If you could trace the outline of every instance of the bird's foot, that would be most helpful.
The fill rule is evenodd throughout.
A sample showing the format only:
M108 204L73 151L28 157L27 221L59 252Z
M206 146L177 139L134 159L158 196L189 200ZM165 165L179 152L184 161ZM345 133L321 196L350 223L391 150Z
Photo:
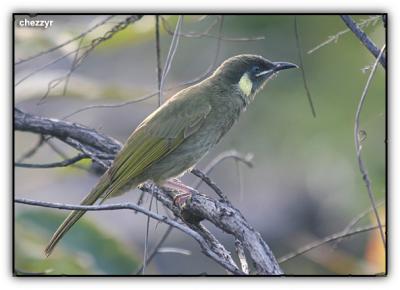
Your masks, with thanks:
M172 179L167 181L163 185L163 187L172 191L170 195L173 201L174 205L178 207L181 212L180 212L182 220L191 224L196 224L202 221L204 218L193 214L188 208L188 203L191 199L194 194L199 194L196 190L191 187L184 184L178 179Z
M181 209L185 208L187 201L191 198L192 194L193 193L181 193L174 196L173 201L174 204Z
M172 197L175 205L182 209L183 208L185 207L186 203L196 191L192 188L188 186L183 183L178 179L172 179L167 181L163 184L163 188L164 187L171 190L175 192L174 193Z

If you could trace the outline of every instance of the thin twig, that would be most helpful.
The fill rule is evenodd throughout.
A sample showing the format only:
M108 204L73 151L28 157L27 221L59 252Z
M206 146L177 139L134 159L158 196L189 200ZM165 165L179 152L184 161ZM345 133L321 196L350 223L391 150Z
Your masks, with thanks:
M343 232L344 234L347 233L356 225L368 214L372 211L373 211L373 207L370 207L359 214L352 219L347 225L344 229ZM335 249L342 239L338 239L331 247ZM384 205L384 202L382 201L376 204L377 207Z
M381 54L379 50L379 49L363 30L359 27L349 15L341 15L342 20L355 35L363 44L374 56L374 57L379 59L380 64L386 69L386 59L385 54Z
M155 15L155 34L156 52L157 72L157 86L159 98L158 99L158 106L161 106L161 80L162 76L161 59L160 37L159 28L159 15Z
M117 108L133 104L147 100L155 96L160 95L160 89L156 91L141 97L137 99L114 104L109 104L91 105L81 108L70 113L61 118L65 120L79 113L94 109L106 109ZM173 86L169 88L163 89L164 92L176 89L194 84L200 81L209 76L217 64L221 43L220 39L218 38L216 49L216 53L213 61L203 74L191 80L183 82L177 85ZM222 30L222 26L223 20L221 20L220 29L220 33Z
M42 135L40 135L37 144L25 153L21 155L21 156L17 161L17 162L21 162L26 159L34 155L40 148L45 142L45 137Z
M183 21L183 17L184 16L180 15L177 22L175 30L167 56L162 72L162 75L160 85L159 93L160 97L159 96L160 101L158 102L162 103L163 95L163 90L166 79L167 76L170 70L172 62L176 53L180 37L180 33Z
M189 256L193 253L189 250L183 249L182 248L170 247L161 247L163 248L159 248L157 252L160 253L172 253L184 255Z
M159 91L155 91L157 92L154 92L139 98L139 99L132 100L120 103L112 104L91 105L81 108L70 113L66 115L60 119L65 120L79 113L94 109L102 109L117 108L132 104L133 104L144 101L159 94Z
M55 80L54 84L50 87L50 83L48 89L45 95L40 99L39 103L41 103L48 95L51 89L59 85L64 79L68 80L69 76L79 67L88 56L90 52L91 52L98 46L104 42L110 39L117 33L127 28L129 24L135 22L141 18L141 16L135 15L131 15L118 23L111 29L105 33L103 36L96 38L91 41L90 45L86 46L87 48L79 57L79 50L81 49L81 45L77 48L74 60L70 69L65 75ZM52 84L54 80L51 82Z
M22 82L43 70L52 65L62 60L72 54L75 53L77 49L74 50L69 52L45 64L31 72L26 75L16 82L14 86L16 87L22 83ZM84 47L89 47L88 45Z
M217 40L216 52L212 63L207 70L203 75L205 76L206 75L215 67L217 63L221 45L221 38L224 19L222 15L220 19L219 33L219 37ZM161 238L159 242L154 248L147 261L146 260L147 264L155 257L158 252L158 249L161 247L172 231L173 227L169 225L167 229ZM137 274L141 272L143 268L143 264L142 267L136 272ZM195 189L198 189L198 186L196 186ZM201 177L199 180L203 181L202 180ZM160 69L159 73L160 71L161 73L161 67ZM159 90L160 92L160 88L159 86ZM200 185L199 182L198 185Z
M146 227L145 239L144 244L144 253L142 270L141 274L144 275L147 264L147 257L149 237L150 218L150 216L147 216ZM152 193L151 196L149 206L149 211L151 211L152 205L153 200L154 196Z
M176 27L176 33L173 37L170 46L165 65L163 69L161 69L160 54L160 41L159 30L158 15L156 15L156 46L157 68L157 85L159 93L158 94L158 106L161 106L163 97L162 93L163 89L163 84L164 84L169 71L176 51L178 46L179 38L180 37L176 37L181 29L182 22L183 20L183 16L180 16ZM147 261L147 257L148 241L150 222L150 217L147 218L145 239L144 256L142 270L142 275L144 275L145 270ZM151 208L153 198L154 196L152 191L150 205Z
M149 256L146 261L147 264L149 264L157 254L158 252L158 250L164 243L174 227L170 225L169 225L167 229L156 246L154 248L152 252ZM140 274L142 271L144 266L144 262L143 265L136 271L136 275ZM174 220L176 221L176 217Z
M203 171L205 175L209 175L214 168L223 161L227 159L231 159L231 158L235 160L243 163L252 169L253 165L252 160L254 156L251 153L244 155L241 154L235 150L228 150L230 151L225 151L223 152L213 159ZM204 180L200 179L195 183L194 188L197 188L196 189L200 186L203 181Z
M378 213L374 194L372 190L371 180L370 179L365 165L361 155L362 147L360 137L360 117L364 102L365 102L366 96L373 77L377 68L378 63L382 56L386 46L384 44L378 56L375 61L368 78L359 101L355 116L354 135L354 140L356 152L359 168L367 190L371 205L373 208L374 212L378 225L380 229L380 233L382 240L384 248L386 248L386 241L384 233L381 224L380 218Z
M339 37L351 31L350 29L347 29L340 31L334 35L330 35L327 40L319 44L308 51L307 54L311 54L323 47L333 42L336 43L339 39ZM378 19L379 21L380 16L373 16L359 22L358 25L361 28L366 27L370 24L372 23L374 26L374 24Z
M66 167L75 163L78 162L83 159L87 158L89 157L85 154L78 154L78 155L72 158L68 159L58 162L43 164L32 164L16 162L13 164L17 167L26 168L34 168L43 169L61 167Z
M155 15L155 38L156 48L157 76L157 88L159 92L158 103L159 108L161 105L162 100L161 87L162 76L161 61L160 41L159 26L159 15ZM150 219L151 218L147 217L145 238L144 251L143 263L141 269L141 274L144 275L147 264L148 258L148 247L149 235ZM152 203L154 196L155 195L151 194L151 199L150 201L149 210L151 210Z
M63 140L63 141L68 144L72 147L82 152L87 156L100 165L101 165L104 170L108 169L109 165L110 167L110 162L107 162L104 157L105 156L98 156L90 146L85 145L74 139L69 137L68 137ZM109 160L112 160L114 156L111 155L110 158L106 158Z
M174 227L195 239L199 243L205 254L206 254L224 267L224 268L237 275L242 275L243 273L235 264L230 262L230 259L224 256L220 256L221 252L210 246L210 243L215 241L208 241L200 234L187 226L170 219L168 217L159 215L135 204L131 203L124 203L105 205L92 205L88 206L82 205L76 205L57 203L40 201L21 198L16 198L13 200L17 203L43 207L60 209L65 210L76 210L95 211L118 210L127 209L142 213L154 219ZM226 250L222 251L225 253Z
M201 171L195 168L193 168L190 172L194 175L198 177L203 181L211 188L213 189L213 190L223 201L228 202L229 202L228 198L216 184L215 182L214 182L206 175Z
M15 88L24 81L39 72L45 69L49 66L58 62L59 61L81 49L85 51L82 54L76 61L75 67L68 72L69 73L75 71L82 63L86 58L97 46L110 39L117 33L125 29L128 25L141 19L142 15L131 15L118 23L111 29L109 31L105 32L103 36L93 39L90 44L80 48L78 48L48 63L28 74L21 79L15 83ZM57 85L60 83L58 81Z
M69 159L69 158L66 153L65 153L59 148L51 141L51 138L47 138L45 141L48 146L56 153L61 157L65 159ZM73 164L70 166L83 170L88 171L88 168L76 163L74 164Z
M22 63L27 62L36 58L54 51L63 47L83 37L100 26L104 24L116 15L111 15L102 21L96 24L87 30L83 32L77 36L73 38L58 45L47 50L31 56L25 59L20 59L19 61L15 62L15 65L18 65Z
M180 33L181 38L182 37L189 38L213 38L218 39L222 41L230 41L235 42L235 41L239 42L256 41L265 40L265 36L249 37L242 37L236 38L222 37L224 36L210 34L211 29L218 23L217 19L210 24L210 26L203 32L196 32ZM161 17L164 30L169 34L173 36L173 32L167 20L163 17ZM217 16L220 17L222 16Z
M300 40L299 31L297 21L297 16L294 16L294 27L296 43L299 61L300 63L300 69L302 73L302 76L304 87L311 110L313 117L316 118L316 114L311 95L306 78L302 53L302 48Z
M68 86L70 79L70 78L72 74L75 69L76 65L78 64L78 60L79 52L81 48L83 43L84 37L82 37L79 42L77 51L76 51L74 59L71 65L71 67L68 73L65 77L65 81L63 91L63 96L66 96Z
M286 255L278 259L278 263L280 264L292 259L296 257L304 254L316 248L328 243L336 240L353 236L362 233L371 231L377 229L379 229L379 226L368 226L366 227L360 227L348 232L341 232L330 235L318 241L313 242L307 245L292 253Z
M262 239L260 234L252 228L239 211L231 205L217 201L201 194L196 191L186 205L185 211L196 217L207 220L225 232L230 234L241 241L255 269L255 273L266 275L277 275L282 274L282 271L277 263L273 253L266 242ZM114 155L121 149L121 144L112 138L79 124L58 120L53 118L49 118L37 116L23 112L18 109L14 109L14 130L26 131L55 137L81 151L81 145L87 146L84 152L88 150L93 154L92 158L103 155L104 160L108 160L109 155ZM225 268L239 275L243 272L235 265L231 263L230 253L225 250L222 244L215 246L215 241L208 241L205 243L201 244L203 253L219 263ZM156 188L153 195L178 217L182 215L182 210L174 205L170 193L164 189ZM147 192L151 192L151 183L147 182L138 187ZM71 142L71 139L77 142Z
M47 99L48 95L50 94L51 90L55 88L60 84L63 82L66 77L67 76L63 76L56 78L50 81L47 86L47 89L44 95L38 100L37 104L39 105L43 104L45 99ZM70 72L72 73L72 68Z

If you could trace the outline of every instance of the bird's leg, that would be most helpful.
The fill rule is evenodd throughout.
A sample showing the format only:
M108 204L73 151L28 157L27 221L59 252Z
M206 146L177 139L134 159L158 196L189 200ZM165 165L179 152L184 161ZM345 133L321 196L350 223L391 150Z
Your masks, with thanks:
M201 222L204 218L200 216L195 215L191 212L186 209L187 201L195 194L199 194L196 190L191 187L186 185L176 178L167 181L163 183L163 187L167 189L167 190L171 190L171 194L173 201L174 205L176 205L181 211L181 217L183 221L192 224L197 224Z
M164 182L162 186L179 193L175 194L174 193L173 200L174 204L181 208L185 206L186 202L196 191L192 188L186 185L176 178L175 178L167 180L165 183Z

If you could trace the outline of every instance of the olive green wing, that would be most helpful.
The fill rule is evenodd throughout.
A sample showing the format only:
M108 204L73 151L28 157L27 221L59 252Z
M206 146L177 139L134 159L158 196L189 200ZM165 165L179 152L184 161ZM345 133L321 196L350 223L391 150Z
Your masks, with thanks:
M134 178L142 174L145 169L155 162L169 154L183 142L187 138L200 128L211 109L210 104L203 104L199 106L191 106L186 108L179 103L171 103L163 110L149 116L132 134L114 161L112 166L109 171L110 185L105 197L118 195L123 193L118 189L122 188Z
M105 175L102 176L99 182L85 198L81 202L82 205L90 205L95 203L101 197L102 201L111 196L116 196L123 193L122 189L134 178L140 175L149 166L162 158L171 152L187 138L199 129L212 108L208 105L204 104L197 106L195 105L185 109L181 102L171 102L168 107L160 109L148 117L131 135L122 149L115 159L112 166ZM74 210L69 215L54 233L45 250L46 255L50 255L56 245L72 226L83 216L86 211L82 210Z

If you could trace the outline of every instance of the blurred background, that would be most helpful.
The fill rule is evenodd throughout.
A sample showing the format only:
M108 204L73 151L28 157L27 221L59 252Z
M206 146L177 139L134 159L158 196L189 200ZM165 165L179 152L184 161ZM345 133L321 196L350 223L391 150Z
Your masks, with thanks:
M375 59L336 15L298 15L297 22L304 69L317 117L312 116L300 70L286 70L268 84L227 135L196 167L203 170L216 157L228 150L235 150L244 155L253 154L253 168L229 158L216 166L210 175L270 246L278 258L320 239L343 230L356 218L371 207L366 188L359 170L354 145L354 122L357 105ZM70 73L76 54L71 52L102 36L128 16L88 15L37 15L33 19L54 20L50 28L19 27L18 21L30 16L15 16L15 63L72 39L95 26L87 35L59 49L15 66L15 106L29 113L56 118L62 118L86 106L121 103L139 99L157 91L155 15L148 15L119 32L93 49L76 70ZM147 217L127 211L90 212L69 232L50 257L45 258L43 251L52 234L67 213L57 210L15 204L15 268L21 273L74 274L135 274L142 265ZM177 86L202 76L215 61L218 65L227 58L242 53L259 54L273 61L288 61L299 64L299 52L296 41L294 15L224 15L221 28L219 15L188 15L184 17L177 50L165 83L164 100L180 90ZM281 264L284 273L298 275L373 274L385 272L385 254L379 232L374 230L324 245ZM77 204L96 183L98 176L84 169L91 166L87 160L65 168L41 169L15 168L15 196L39 200ZM385 70L378 66L361 115L361 128L365 133L362 152L384 224L386 187L385 135L386 103ZM145 274L167 275L226 274L225 270L202 254L197 242L174 229L159 252L147 267ZM67 120L83 124L123 142L141 121L159 105L155 96L142 101L112 108L94 108L69 116ZM77 155L74 150L52 138L23 163L48 163L63 160L59 153L71 157ZM386 41L381 16L359 15L353 17L380 48ZM162 15L160 19L161 58L164 65L171 42L178 16ZM15 131L15 161L38 144L41 136ZM166 230L165 225L150 221L149 248L153 248ZM232 238L206 222L205 224L236 257ZM137 201L140 192L135 190L107 202ZM355 227L377 224L372 212L367 212ZM198 179L188 174L182 178L186 184L193 185ZM213 195L210 189L203 184L200 191ZM143 206L148 208L150 199L146 195ZM158 209L161 214L165 214L161 204Z

